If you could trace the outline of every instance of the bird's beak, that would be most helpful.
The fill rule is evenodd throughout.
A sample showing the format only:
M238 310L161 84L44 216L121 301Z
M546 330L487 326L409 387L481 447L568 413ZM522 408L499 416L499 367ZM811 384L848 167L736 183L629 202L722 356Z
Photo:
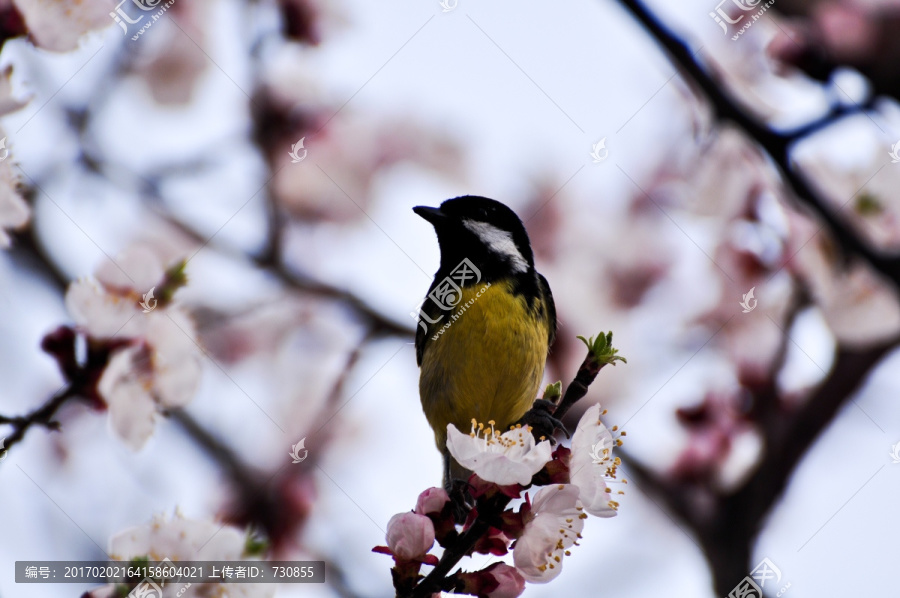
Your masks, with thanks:
M447 217L439 208L423 206L417 206L412 209L415 213L435 226L446 221Z

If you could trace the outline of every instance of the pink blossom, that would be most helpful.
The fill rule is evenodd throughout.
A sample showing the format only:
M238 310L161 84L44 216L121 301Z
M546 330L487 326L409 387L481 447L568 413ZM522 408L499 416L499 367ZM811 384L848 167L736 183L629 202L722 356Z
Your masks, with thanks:
M427 515L431 513L440 513L446 504L450 500L446 491L441 488L433 487L427 489L420 494L417 501L415 512L420 515Z
M401 560L421 560L433 546L435 538L435 532L431 520L426 516L410 512L394 515L388 522L386 537L388 546L395 557Z
M525 580L514 567L502 562L495 563L480 571L459 573L459 577L463 582L462 592L482 598L515 598L521 595L525 586Z
M515 598L519 596L523 593L525 585L525 580L515 568L504 563L497 563L484 570L491 575L498 584L496 588L486 595L490 598Z

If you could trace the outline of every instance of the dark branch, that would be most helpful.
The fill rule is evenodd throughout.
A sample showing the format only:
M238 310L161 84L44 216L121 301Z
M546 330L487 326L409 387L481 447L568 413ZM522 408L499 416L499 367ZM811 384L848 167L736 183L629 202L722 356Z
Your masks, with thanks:
M259 477L247 467L231 448L201 425L186 409L179 408L167 411L166 415L181 426L192 440L199 446L224 470L228 473L229 477L240 489L250 494L259 491Z
M66 402L79 396L72 386L67 385L40 407L24 416L18 417L0 416L0 424L10 424L13 428L13 433L5 438L4 447L7 450L22 440L28 430L34 426L43 427L55 431L59 430L59 423L53 419L57 412Z
M790 132L778 132L750 116L731 96L726 93L701 64L687 45L667 28L638 0L620 0L621 4L637 19L668 54L675 64L687 77L688 83L693 83L703 92L719 119L731 121L759 144L772 158L797 198L812 208L828 226L846 255L855 255L860 257L900 288L900 257L881 255L854 232L848 224L838 218L837 214L801 174L796 171L789 154L792 144L803 137L830 124L847 113L847 109L838 107L834 108L825 116L815 122Z
M837 413L851 398L866 378L889 352L897 346L899 339L886 344L862 350L838 349L834 365L829 375L798 411L769 419L764 429L766 449L759 467L739 492L729 499L741 504L745 517L761 520L784 490L792 473L805 453L819 435L833 420Z
M25 228L12 234L13 246L10 255L22 264L25 269L38 272L50 281L59 293L64 292L70 281L68 277L62 270L50 257L33 227L33 221Z
M409 598L429 598L435 593L444 589L446 577L461 559L468 554L482 536L487 533L491 526L489 518L493 519L504 510L510 501L508 497L499 494L491 505L483 510L467 530L460 535L452 546L446 549L438 564L417 586Z
M671 512L688 525L701 543L712 568L717 593L727 593L747 571L753 542L774 502L781 496L801 458L880 361L899 341L859 350L838 347L834 365L826 378L802 405L790 411L782 400L776 381L783 364L789 338L786 332L798 312L809 300L801 290L787 320L782 341L766 380L741 380L742 384L751 391L754 401L749 415L758 425L764 441L763 456L757 468L741 486L729 493L721 493L708 479L690 482L668 479L625 455L629 470L643 485L660 498ZM686 78L705 95L718 119L732 122L769 154L796 197L814 210L830 230L847 259L859 258L900 287L900 257L882 255L846 224L795 166L790 155L792 145L799 140L830 125L847 114L870 109L873 101L853 109L834 107L821 119L792 131L776 131L741 107L708 72L685 43L664 26L637 0L619 0L664 49Z

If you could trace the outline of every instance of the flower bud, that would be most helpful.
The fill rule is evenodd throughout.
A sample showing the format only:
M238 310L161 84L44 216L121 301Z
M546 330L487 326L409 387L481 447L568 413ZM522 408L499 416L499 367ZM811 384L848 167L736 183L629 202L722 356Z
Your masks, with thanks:
M463 583L463 591L479 598L516 598L523 593L525 586L525 580L515 568L503 562L492 565L480 571L457 574Z
M414 513L421 515L427 515L433 513L440 513L446 504L450 500L446 491L441 488L433 487L425 490L419 495Z
M421 560L434 545L435 535L433 524L428 517L410 512L396 514L388 521L386 540L391 551L396 558L402 560Z

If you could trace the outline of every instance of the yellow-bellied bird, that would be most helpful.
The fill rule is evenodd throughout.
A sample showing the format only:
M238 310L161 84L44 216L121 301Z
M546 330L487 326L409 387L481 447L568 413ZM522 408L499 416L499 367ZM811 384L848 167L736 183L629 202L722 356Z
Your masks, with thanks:
M549 348L555 337L557 322L554 302L547 280L535 270L532 250L524 225L513 211L499 201L477 196L465 196L447 200L438 208L418 206L412 209L434 226L441 252L440 265L420 311L415 344L420 373L419 389L422 406L427 419L433 429L437 446L444 456L444 484L467 479L469 473L451 458L446 448L447 424L452 423L463 432L469 431L473 419L485 424L493 420L498 430L503 431L516 422L531 408L539 389Z

